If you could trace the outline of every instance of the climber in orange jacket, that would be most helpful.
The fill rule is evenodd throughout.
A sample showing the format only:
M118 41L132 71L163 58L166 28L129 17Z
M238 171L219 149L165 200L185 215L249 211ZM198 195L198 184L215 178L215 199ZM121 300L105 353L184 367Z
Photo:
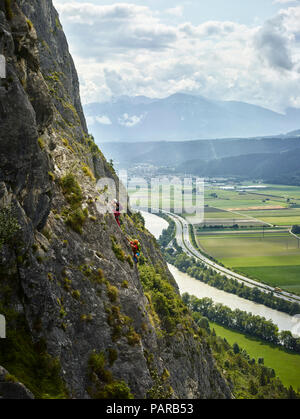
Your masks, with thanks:
M138 240L134 240L132 241L127 238L131 246L131 248L133 252L133 259L136 264L138 263L138 258L140 255L140 245Z

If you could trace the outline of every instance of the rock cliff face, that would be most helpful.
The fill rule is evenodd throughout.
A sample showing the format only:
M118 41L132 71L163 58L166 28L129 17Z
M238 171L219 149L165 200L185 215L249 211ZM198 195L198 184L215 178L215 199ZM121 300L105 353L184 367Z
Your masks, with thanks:
M3 367L0 367L0 399L33 399L34 397L32 393L22 384L16 381L14 377L9 374Z
M181 302L176 284L168 270L154 239L145 229L141 219L130 212L122 217L122 228L118 227L112 214L98 212L97 207L107 209L110 197L105 187L100 192L96 186L96 179L108 178L117 181L116 175L88 134L80 101L77 75L60 22L51 0L0 0L0 53L6 57L7 77L0 82L0 310L5 315L7 322L7 339L0 340L0 363L6 370L0 368L0 397L38 397L71 397L76 398L119 397L229 398L231 394L228 385L217 369L209 348ZM143 253L139 269L132 263L131 252L126 236L140 239ZM22 382L29 390L16 382Z

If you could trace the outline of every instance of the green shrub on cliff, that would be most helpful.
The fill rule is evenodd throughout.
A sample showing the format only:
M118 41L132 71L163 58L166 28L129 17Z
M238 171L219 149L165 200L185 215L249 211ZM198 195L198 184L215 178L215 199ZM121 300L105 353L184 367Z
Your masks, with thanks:
M58 359L53 358L47 353L45 342L41 340L33 342L30 332L22 315L16 313L4 306L0 302L0 312L5 314L7 322L7 338L1 340L0 365L7 369L18 381L23 383L34 395L36 398L47 399L57 399L68 398L68 394L64 384L61 378L61 367Z
M60 182L65 197L67 201L71 206L73 209L78 208L81 204L83 200L83 194L80 186L75 177L72 173L69 173L63 177Z
M116 241L115 237L111 237L112 249L115 254L115 255L117 258L119 260L123 262L124 262L126 257L125 253L121 247Z
M191 326L191 318L188 314L188 309L182 301L179 294L177 294L173 286L171 285L164 269L159 267L160 266L155 267L151 265L143 264L145 265L139 265L139 272L144 291L150 294L153 307L160 320L164 330L166 330L169 334L173 334L176 330L178 324L180 324L187 328Z
M81 208L77 208L70 214L69 215L66 221L66 224L79 234L82 234L83 231L82 228L84 224L87 217L86 216L84 212Z
M2 246L2 245L11 243L14 238L18 232L21 228L16 217L13 212L13 210L9 207L5 208L0 209L0 250Z
M114 286L112 286L112 285L108 283L107 286L107 294L111 302L115 302L117 300L118 296L118 289Z
M83 194L80 186L74 175L71 173L69 173L60 179L60 184L62 188L65 197L67 201L71 208L71 211L68 209L65 210L66 221L65 219L66 224L79 234L82 234L82 228L88 216L88 209L82 209Z
M82 165L82 170L84 174L88 177L94 182L96 181L96 179L91 169L86 165Z
M113 376L111 371L107 369L107 363L105 355L102 351L98 353L95 350L90 356L88 364L89 368L90 376L93 386L88 389L90 396L95 399L133 399L130 389L124 381L114 380ZM114 355L114 361L117 359Z

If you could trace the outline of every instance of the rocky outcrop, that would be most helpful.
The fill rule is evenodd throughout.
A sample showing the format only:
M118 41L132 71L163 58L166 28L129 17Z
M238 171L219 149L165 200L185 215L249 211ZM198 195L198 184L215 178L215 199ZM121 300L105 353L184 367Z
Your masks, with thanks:
M21 383L20 383L12 376L2 367L0 367L0 399L33 399L34 397L32 393Z
M208 346L180 301L177 286L167 268L154 238L146 231L140 218L130 212L122 217L121 230L108 210L111 197L104 187L100 192L96 185L96 179L108 178L117 181L115 173L87 132L79 96L78 79L62 28L51 0L12 0L0 5L0 52L6 56L8 77L0 82L0 212L4 207L8 231L0 244L0 311L7 316L7 339L0 340L0 363L30 389L36 397L71 397L75 398L112 397L230 398L231 394L228 385L217 368ZM126 237L140 238L143 254L140 272L132 261L131 250ZM2 397L25 397L19 387L8 388L7 383ZM173 317L168 304L173 304L173 311L182 310L182 317Z
M46 0L33 0L29 2L26 0L22 0L18 2L24 13L30 21L34 22L34 27L38 34L37 45L39 52L40 64L42 72L47 80L56 83L60 85L56 95L52 95L52 99L65 119L68 119L70 110L64 105L64 101L70 103L74 106L80 121L77 128L81 127L86 132L86 124L82 109L79 92L79 85L77 73L71 56L69 53L68 45L57 13L52 4L52 1ZM80 136L82 130L78 129Z

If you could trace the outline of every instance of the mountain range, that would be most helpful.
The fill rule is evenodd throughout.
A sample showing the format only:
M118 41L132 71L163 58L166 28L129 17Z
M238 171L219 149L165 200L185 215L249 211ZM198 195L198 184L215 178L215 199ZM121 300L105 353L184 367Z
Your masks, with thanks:
M184 173L196 175L203 177L237 177L257 179L262 179L271 183L279 183L295 185L300 185L300 137L295 131L293 136L235 139L205 140L174 142L104 143L102 149L108 157L113 159L118 166L124 168L136 167L145 164L163 168L171 173L175 170L178 173Z
M204 139L240 137L251 137L273 135L299 129L300 109L294 108L288 108L284 115L262 107L242 102L232 101L217 101L189 94L178 93L163 99L153 99L142 96L131 97L122 96L105 103L92 103L85 105L84 109L89 128L97 140L101 138L101 143L112 141L123 141L127 142L136 141L174 141Z
M175 167L186 164L189 161L209 161L254 154L275 154L298 149L300 146L300 141L299 137L267 137L263 138L228 139L168 142L158 142L114 143L114 142L102 144L102 149L107 157L112 159L122 167L128 167L140 164L148 164L158 166L168 166Z
M199 160L193 160L187 161L177 167L178 171L189 171L189 173L205 177L231 177L253 179L261 179L268 183L294 185L300 185L300 147L296 149L274 153L255 153L217 159L207 161Z

